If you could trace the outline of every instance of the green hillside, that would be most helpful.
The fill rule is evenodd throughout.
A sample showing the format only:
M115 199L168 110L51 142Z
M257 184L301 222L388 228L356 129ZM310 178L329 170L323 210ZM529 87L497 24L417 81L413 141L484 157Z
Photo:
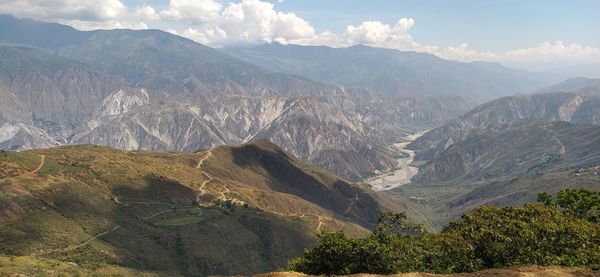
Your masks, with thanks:
M234 274L268 272L286 265L288 260L301 254L303 249L312 245L316 230L343 230L354 235L364 235L382 210L402 208L393 201L377 195L369 189L349 183L314 167L303 163L267 141L235 147L223 147L195 153L157 153L137 151L127 152L96 146L72 146L43 150L0 153L0 255L28 256L76 263L86 267L94 265L111 265L151 271L160 271L185 275ZM282 174L295 177L288 180Z

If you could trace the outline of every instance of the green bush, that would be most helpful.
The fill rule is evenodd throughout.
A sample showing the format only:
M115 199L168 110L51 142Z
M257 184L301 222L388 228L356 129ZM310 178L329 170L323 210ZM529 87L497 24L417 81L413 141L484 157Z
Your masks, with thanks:
M582 189L560 191L555 200L549 194L540 194L538 198L542 204L528 205L521 207L500 207L484 206L464 214L460 219L449 224L439 233L427 233L419 226L410 223L404 214L383 213L372 234L364 238L349 238L340 232L330 233L325 232L317 234L317 243L314 248L305 250L304 255L290 262L290 269L310 274L338 274L371 273L383 274L418 271L444 273L468 272L491 268L497 268L528 264L575 266L600 269L600 226L598 222L598 210L600 206L598 199L598 192Z
M398 270L409 266L398 250L405 248L410 251L414 248L404 246L409 235L420 234L423 229L419 226L410 224L405 214L398 214L386 212L381 215L376 226L373 234L364 238L350 238L341 232L322 232L317 234L318 244L312 249L306 250L303 257L294 260L289 264L293 270L311 274L323 274L336 275L363 272L386 274L397 272Z
M481 207L470 213L466 213L461 219L452 223L441 232L439 236L451 236L455 245L466 245L472 250L468 253L468 265L456 260L459 271L468 271L512 266L526 264L578 266L596 267L600 261L600 242L597 231L598 225L580 218L562 212L552 207L541 205L527 205L523 207Z
M595 223L600 223L600 191L594 191L582 188L580 189L568 189L557 192L556 200L546 193L542 193L538 194L538 202L543 203L548 206L556 208L564 212Z

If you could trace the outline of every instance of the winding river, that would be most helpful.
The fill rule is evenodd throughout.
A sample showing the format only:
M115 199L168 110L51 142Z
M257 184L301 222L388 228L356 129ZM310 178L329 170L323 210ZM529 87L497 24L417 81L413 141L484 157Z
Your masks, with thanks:
M391 147L399 151L406 153L408 156L397 159L398 163L398 167L392 171L382 173L367 179L364 181L369 184L377 191L389 190L411 182L411 178L418 173L418 168L411 166L415 153L411 150L405 148L408 144L425 134L428 131L422 131L402 138L403 142L393 144Z

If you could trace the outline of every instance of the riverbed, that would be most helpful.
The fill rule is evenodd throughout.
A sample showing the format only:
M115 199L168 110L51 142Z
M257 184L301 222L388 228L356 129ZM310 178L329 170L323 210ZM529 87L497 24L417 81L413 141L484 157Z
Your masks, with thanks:
M428 131L424 131L413 134L405 136L406 137L401 138L402 142L396 143L389 147L407 154L406 157L404 157L397 159L398 163L398 167L391 171L381 173L373 177L366 179L365 182L369 184L377 191L389 190L405 184L409 184L413 176L417 174L418 168L411 165L415 154L413 150L406 149L406 146L413 141L417 139Z

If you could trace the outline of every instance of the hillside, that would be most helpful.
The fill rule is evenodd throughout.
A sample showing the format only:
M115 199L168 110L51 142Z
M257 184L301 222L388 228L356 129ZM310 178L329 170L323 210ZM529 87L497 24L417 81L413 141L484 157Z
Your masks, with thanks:
M579 78L575 78L569 79L557 84L547 87L541 89L537 91L537 93L560 92L567 92L587 94L600 94L600 79L596 78L585 78L581 77Z
M597 134L600 121L600 96L589 92L597 89L598 84L581 79L566 82L549 88L565 92L554 92L501 98L481 105L443 126L432 130L413 142L408 147L418 151L414 161L423 165L423 169L415 179L422 181L448 180L467 173L471 179L497 177L502 174L506 177L527 173L532 174L538 171L534 169L537 160L559 154L561 161L552 166L548 165L546 169L577 167L581 164L592 165L598 161L585 158L597 155ZM443 167L443 164L454 158L453 169ZM451 172L456 176L451 177L446 174ZM498 166L494 170L489 166Z
M560 276L577 277L587 277L598 276L598 273L593 271L574 268L570 268L554 266L540 267L542 266L521 266L505 269L493 269L470 273L446 274L414 273L410 273L387 275L365 274L357 274L347 275L345 276L362 277L374 277L379 276L402 277L435 277L439 276L454 277L481 277L494 276L517 277L556 277ZM304 274L293 272L278 272L256 275L260 277L295 277L312 276Z
M391 95L416 96L460 96L469 100L486 101L499 97L533 90L561 80L548 74L536 73L508 68L499 64L482 62L464 63L442 59L430 54L369 47L361 45L344 48L334 48L322 46L310 46L268 44L256 47L227 49L228 52L247 61L281 72L296 74L326 83L365 88Z
M4 62L0 66L0 103L0 149L21 150L68 144L98 144L126 150L175 151L191 151L223 145L233 145L264 138L274 141L298 157L352 180L358 180L377 171L386 171L396 166L395 158L384 149L407 133L437 126L473 107L473 101L455 96L436 97L387 95L376 91L322 83L299 76L281 73L243 61L226 53L169 33L157 30L129 30L79 31L67 26L1 15L0 20L0 53ZM343 129L344 135L335 140L324 139L319 133L329 133Z
M544 191L555 192L563 188L589 187L594 188L600 187L598 167L600 163L600 136L598 95L592 93L597 85L594 80L576 79L549 88L558 91L501 98L481 105L443 126L432 130L407 146L416 151L414 162L419 168L419 172L412 178L412 184L400 187L391 193L411 202L434 226L440 227L462 213L481 205L517 205L534 201L537 193Z
M438 128L432 130L409 146L415 149L429 149L437 145L449 145L455 141L460 141L472 131L479 129L498 129L517 121L535 118L556 121L562 121L580 124L600 124L600 95L591 92L599 91L600 87L595 80L581 79L574 79L543 89L546 93L505 97L485 103L474 108L458 118Z
M169 272L146 271L102 264L98 264L91 266L84 266L71 262L63 262L49 259L28 257L18 257L12 256L10 257L0 256L0 275L7 276L17 276L25 274L32 276L59 276L63 275L74 276L142 276L146 277L155 276L182 276L175 273Z
M497 129L474 129L451 144L447 142L429 149L418 152L415 158L416 163L421 163L418 174L412 180L420 183L444 181L450 182L486 180L496 178L510 178L536 174L559 169L588 167L600 164L600 150L597 146L600 135L600 127L596 125L582 124L573 124L565 122L534 119L513 122Z
M287 264L288 260L300 254L304 248L313 244L313 231L340 229L355 235L365 234L381 211L405 209L400 202L377 194L368 188L352 184L304 163L267 141L235 147L222 147L194 153L157 153L140 151L126 152L98 146L68 146L43 150L1 153L0 190L1 224L0 231L0 254L47 258L87 265L99 263L150 271L161 271L190 275L257 273L271 271Z
M73 126L81 125L92 118L94 111L103 99L116 90L127 88L126 84L119 78L101 73L84 64L65 58L45 53L31 48L21 47L0 46L0 57L3 61L0 65L0 95L4 101L0 101L0 124L2 149L22 149L54 146L67 141L72 132ZM16 136L16 132L23 132L23 136Z

